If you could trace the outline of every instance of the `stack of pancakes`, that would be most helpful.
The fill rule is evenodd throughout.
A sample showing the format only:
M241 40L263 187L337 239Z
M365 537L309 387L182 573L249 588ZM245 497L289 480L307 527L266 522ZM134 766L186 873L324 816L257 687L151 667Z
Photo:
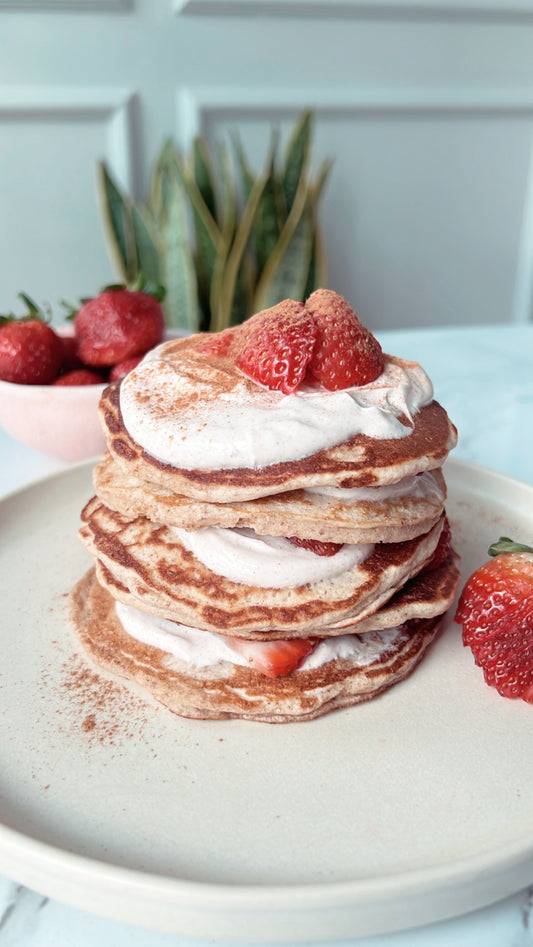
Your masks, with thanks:
M80 536L96 562L70 595L71 620L86 651L98 666L134 682L179 715L203 718L235 717L268 722L302 721L373 698L408 675L422 658L455 596L459 578L456 555L443 539L448 533L442 464L456 440L456 432L442 407L427 394L411 418L388 396L384 409L402 429L389 436L364 429L332 445L327 431L322 446L309 452L285 437L287 421L280 419L283 460L266 462L259 448L259 460L243 466L238 442L247 426L239 391L273 417L284 399L306 397L270 391L243 377L222 348L205 346L206 334L164 343L122 382L107 387L99 408L109 450L94 471L95 495L83 510ZM414 364L385 356L390 372L413 370ZM187 444L196 439L201 462L192 467ZM245 431L252 450L261 443L262 431Z

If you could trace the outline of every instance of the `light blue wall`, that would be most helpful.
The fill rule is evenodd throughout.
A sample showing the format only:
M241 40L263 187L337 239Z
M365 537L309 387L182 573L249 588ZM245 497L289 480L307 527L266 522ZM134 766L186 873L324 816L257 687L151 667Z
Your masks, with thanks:
M152 162L162 140L170 134L183 145L199 130L212 141L225 137L228 127L237 127L259 171L271 122L287 128L304 106L315 109L315 160L333 156L334 167L325 191L321 217L329 256L329 284L349 298L362 319L376 328L429 325L530 321L533 274L533 189L531 178L533 115L533 2L382 3L345 2L200 0L178 3L155 0L129 4L118 0L10 3L0 2L0 311L16 306L19 289L52 303L91 294L114 276L104 243L94 191L95 161L105 157L121 182L139 196L145 192Z

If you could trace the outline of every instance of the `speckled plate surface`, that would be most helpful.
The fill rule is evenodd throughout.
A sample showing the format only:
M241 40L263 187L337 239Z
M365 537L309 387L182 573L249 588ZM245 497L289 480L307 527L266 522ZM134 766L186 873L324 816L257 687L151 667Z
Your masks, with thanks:
M397 930L450 917L486 904L530 884L533 873L533 707L503 699L485 685L451 618L415 675L375 701L304 724L281 726L231 721L221 723L183 720L89 670L76 653L66 618L66 595L90 562L76 535L80 508L91 494L91 465L82 465L10 496L0 503L0 593L2 601L0 687L0 871L51 897L112 918L178 934L245 943L328 940ZM465 576L485 559L488 544L502 533L533 540L533 488L487 470L452 461L447 464L449 511Z

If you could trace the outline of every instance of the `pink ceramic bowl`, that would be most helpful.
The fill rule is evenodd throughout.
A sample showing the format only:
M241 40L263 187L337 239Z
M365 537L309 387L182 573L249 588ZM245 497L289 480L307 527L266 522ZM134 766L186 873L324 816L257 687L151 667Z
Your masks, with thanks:
M105 449L105 440L98 418L97 405L106 384L70 387L49 385L45 386L14 384L0 380L0 424L13 438L34 449L67 461L78 461L102 454Z
M0 426L16 440L38 451L68 461L79 461L102 454L105 449L105 439L99 422L97 409L100 397L106 385L65 386L13 384L0 380ZM61 336L72 336L74 330L70 325L54 329Z
M106 446L97 411L99 401L106 384L78 386L45 386L14 384L0 380L0 426L16 440L43 453L68 461L80 461L101 455ZM178 338L187 334L181 330L166 329L165 339ZM55 329L61 335L73 335L73 327L68 326Z

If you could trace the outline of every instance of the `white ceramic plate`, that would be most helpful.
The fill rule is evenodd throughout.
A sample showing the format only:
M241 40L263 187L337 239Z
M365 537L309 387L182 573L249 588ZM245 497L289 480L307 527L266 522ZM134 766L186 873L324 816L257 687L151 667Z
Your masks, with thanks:
M529 884L533 875L533 707L501 698L485 684L451 619L415 675L373 702L302 725L273 726L239 721L220 723L182 720L86 670L74 651L65 615L66 594L90 562L76 535L80 509L91 494L90 466L79 466L9 497L0 504L0 592L2 605L0 683L0 871L46 895L114 919L189 936L248 943L337 939L387 932L439 920L488 904ZM533 488L495 473L454 461L447 463L450 513L465 575L485 559L488 544L502 533L533 540Z

